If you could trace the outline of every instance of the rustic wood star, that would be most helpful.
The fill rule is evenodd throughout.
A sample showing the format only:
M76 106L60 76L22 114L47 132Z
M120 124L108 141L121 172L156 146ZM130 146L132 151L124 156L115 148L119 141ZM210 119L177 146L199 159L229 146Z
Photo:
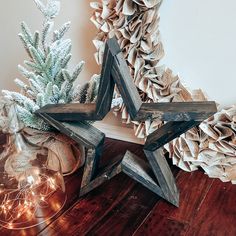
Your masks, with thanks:
M217 111L215 102L192 102L170 103L142 103L137 89L130 74L129 69L118 44L115 38L107 40L105 49L101 77L97 100L96 104L66 104L48 105L37 111L36 113L51 125L87 148L87 154L81 188L80 195L82 196L118 174L122 172L140 183L175 206L179 206L179 193L172 173L164 155L163 148L164 145L199 124L204 120L211 116ZM148 119L158 119L166 122L161 128L148 136L144 147L144 151L147 158L148 162L141 160L128 150L122 159L112 164L103 171L99 171L99 162L102 152L102 147L105 139L105 135L86 121L93 121L102 120L110 110L115 86L116 85L123 99L132 120L137 121L144 121Z

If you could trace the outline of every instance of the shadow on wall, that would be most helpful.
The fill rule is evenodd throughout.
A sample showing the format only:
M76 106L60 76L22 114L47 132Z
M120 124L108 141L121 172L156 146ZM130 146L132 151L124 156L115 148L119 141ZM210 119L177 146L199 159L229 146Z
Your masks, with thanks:
M87 14L84 24L80 25L78 25L78 37L81 37L81 43L80 48L82 49L81 53L81 57L84 58L85 62L86 62L85 69L90 75L96 74L100 74L101 70L101 67L97 65L94 55L96 51L96 49L92 41L95 37L97 33L97 29L90 20L90 19L92 15L93 11L90 6L89 1L83 0L84 3L82 7Z
M75 6L78 10L74 21L72 21L73 26L75 31L74 34L76 35L77 41L76 39L72 42L74 42L74 46L77 47L77 53L79 53L80 58L86 62L84 69L85 74L81 74L81 78L80 76L79 81L81 83L86 80L89 80L93 74L100 74L101 68L97 64L94 57L94 53L96 52L96 49L92 42L95 36L96 36L97 30L96 28L90 20L90 19L92 15L93 11L90 6L90 1L82 0L84 1L76 1Z

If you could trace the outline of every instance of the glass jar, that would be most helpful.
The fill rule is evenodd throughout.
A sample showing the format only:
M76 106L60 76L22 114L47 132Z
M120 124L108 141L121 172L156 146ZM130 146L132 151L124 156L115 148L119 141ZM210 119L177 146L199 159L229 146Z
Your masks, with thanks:
M0 225L6 228L13 229L23 229L35 226L42 223L56 215L61 210L65 203L66 199L65 187L59 159L53 154L53 166L52 164L52 159L49 166L48 151L46 148L36 146L29 143L24 138L21 133L22 128L18 120L15 105L11 105L8 111L9 127L7 144L4 151L0 157Z

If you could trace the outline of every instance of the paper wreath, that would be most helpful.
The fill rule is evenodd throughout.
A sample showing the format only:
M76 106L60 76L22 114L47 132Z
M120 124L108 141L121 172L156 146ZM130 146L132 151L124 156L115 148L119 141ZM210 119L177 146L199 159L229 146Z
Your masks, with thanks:
M97 28L98 32L94 40L94 44L97 50L95 57L98 64L102 63L104 48L106 39L115 35L129 65L130 71L133 77L135 84L139 90L142 100L146 102L167 102L190 101L202 101L207 100L202 91L198 90L191 92L186 89L181 82L179 77L174 75L171 70L160 64L160 60L164 57L164 51L162 43L160 39L159 24L160 19L158 11L163 0L119 0L115 1L103 0L100 2L94 2L90 4L94 11L91 19ZM220 111L213 117L203 122L200 126L189 131L169 144L165 146L167 151L169 152L174 164L187 171L193 171L201 167L209 177L218 178L225 182L230 181L236 184L236 106L233 106L229 109ZM142 122L132 122L134 126L135 135L140 138L145 138L161 126L162 122L158 120ZM118 111L122 113L123 122L130 123L131 121L123 103L120 103Z

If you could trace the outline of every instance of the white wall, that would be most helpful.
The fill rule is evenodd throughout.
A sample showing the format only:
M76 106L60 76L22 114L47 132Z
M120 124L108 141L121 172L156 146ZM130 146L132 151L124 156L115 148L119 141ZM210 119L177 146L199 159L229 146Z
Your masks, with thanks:
M17 36L20 31L20 22L24 20L28 23L29 27L33 30L41 29L42 21L42 15L35 6L33 0L25 0L21 1L11 0L1 1L0 14L0 27L1 31L0 44L0 90L5 89L17 89L13 81L15 78L20 76L17 69L17 64L23 64L23 60L27 59L27 56L20 41ZM99 68L97 67L93 56L95 49L92 43L92 39L96 33L96 29L90 21L89 19L92 13L89 5L89 1L85 0L61 0L62 6L61 14L56 19L56 27L67 21L72 21L71 29L67 36L71 38L73 42L73 50L72 48L73 56L72 65L74 65L81 60L86 60L86 65L84 70L79 79L89 79L93 73L99 73Z
M225 1L219 0L200 0L196 1L182 0L164 0L161 9L161 31L166 53L166 56L163 62L173 69L175 73L179 73L181 77L190 88L201 88L205 90L210 98L224 105L228 105L236 103L236 95L235 91L236 79L235 71L236 65L236 0L230 0ZM32 29L40 29L42 20L41 15L34 5L33 0L16 1L14 0L1 1L0 28L1 28L0 47L0 89L15 89L14 78L18 76L17 65L22 62L26 57L24 50L17 36L20 30L20 21L25 20ZM87 64L80 78L85 80L90 78L92 74L99 73L99 69L96 64L93 55L95 49L92 43L92 39L96 33L96 29L90 21L91 11L88 0L61 0L62 4L62 10L60 15L56 20L57 26L68 20L72 21L72 27L68 36L72 38L73 42L73 65L80 60L85 60Z
M231 104L236 104L236 94L235 90L236 84L236 75L235 71L236 67L236 0L190 0L164 0L161 10L161 31L166 55L164 63L174 70L175 73L179 73L181 77L185 81L186 85L192 88L201 88L205 90L210 98L215 100L221 104L227 106Z

